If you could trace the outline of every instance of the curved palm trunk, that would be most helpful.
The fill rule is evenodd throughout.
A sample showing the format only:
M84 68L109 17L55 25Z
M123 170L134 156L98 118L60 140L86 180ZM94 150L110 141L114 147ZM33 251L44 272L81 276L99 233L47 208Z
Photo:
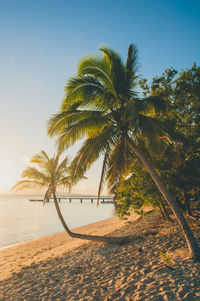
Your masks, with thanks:
M196 260L200 260L200 249L196 240L193 234L182 213L175 201L173 196L167 189L163 183L162 179L160 177L149 162L131 139L131 138L127 136L127 140L132 150L140 160L147 169L149 173L153 179L159 190L170 206L174 213L182 229L186 239L189 250L191 257L195 259Z
M67 233L72 237L81 239L94 241L101 242L120 244L127 242L128 238L126 237L107 237L91 235L81 234L75 233L70 230L65 222L65 221L60 210L60 209L56 196L55 192L53 192L53 196L56 209L57 213L62 224Z

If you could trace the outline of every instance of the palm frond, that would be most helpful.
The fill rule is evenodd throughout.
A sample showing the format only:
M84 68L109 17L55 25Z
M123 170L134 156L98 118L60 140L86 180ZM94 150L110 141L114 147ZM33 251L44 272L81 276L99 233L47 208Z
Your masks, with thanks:
M150 97L146 97L143 101L144 104L143 109L143 113L149 115L154 116L158 114L159 113L165 113L167 109L167 106L165 100L160 98L161 97L155 96L148 96Z
M38 181L34 180L21 180L17 182L11 189L11 191L14 190L22 190L26 188L30 188L41 187L45 186L43 182Z
M67 111L71 106L71 104L77 103L78 102L79 103L79 107L84 108L85 108L90 105L90 102L95 98L101 95L105 92L105 88L98 80L93 77L89 76L87 76L83 77L71 78L68 82L66 88L65 107L68 103L69 107L66 107Z
M91 57L93 56L88 56L84 58L83 59L79 64L78 69L78 74L83 77L88 75L99 79L99 82L105 87L107 91L116 97L117 96L114 87L111 74L111 68L110 64L106 58L101 56L97 56Z
M100 122L105 122L105 118L102 113L101 111L85 111L77 110L72 112L71 111L62 113L55 115L49 120L49 124L48 133L52 136L62 134L68 128L73 127L71 126L76 126L81 122L87 123L88 124L88 128L90 128L95 125L94 119Z
M137 48L135 44L131 44L129 47L128 51L128 55L126 63L126 94L128 99L133 98L138 96L137 87L138 83L138 79L137 74L139 68L138 57L138 53Z
M114 94L118 100L119 96L124 94L124 89L126 86L126 70L124 64L119 55L116 51L113 51L113 50L106 47L99 48L104 54L107 61L109 62L110 66L111 77L115 94Z
M44 157L44 159L45 157L48 162L50 159L47 154L43 149L41 152Z
M138 117L138 133L140 134L141 138L141 139L145 141L147 146L151 148L156 151L156 149L159 149L159 145L161 147L163 143L166 141L160 138L164 135L165 136L166 134L164 130L164 122L155 118L143 115L144 114L139 114Z
M115 127L110 126L110 127L104 129L101 134L93 138L87 139L83 144L77 155L72 162L69 169L70 171L70 175L72 176L73 180L75 183L83 177L85 173L90 167L101 155L106 153L107 149L112 147L116 142L118 138L117 132Z
M132 163L135 158L135 156L130 147L126 139L126 138L127 137L122 135L120 139L119 139L110 155L108 167L107 174L106 178L109 189L112 193L115 188L121 181L122 179L130 173Z
M49 181L49 177L41 171L40 171L37 169L33 167L27 167L23 172L21 176L21 177L30 179L41 182L42 184L43 182L45 186Z
M108 122L108 118L100 115L98 114L92 114L92 116L81 120L79 121L75 124L66 128L59 137L57 141L57 144L60 149L64 149L66 145L72 145L77 141L86 138L91 138L101 134L105 127L106 121Z
M59 182L58 187L63 186L65 188L71 188L72 184L72 180L70 176L65 176L67 177L62 177Z
M60 134L66 127L66 117L67 119L70 114L69 112L60 112L62 113L55 114L49 119L48 124L48 135L53 136Z
M41 152L33 156L30 161L31 163L35 163L40 167L44 169L48 168L46 167L49 166L49 158L45 151L42 150Z
M139 66L138 59L138 52L137 48L135 44L130 44L128 51L127 61L126 64L127 75L128 81L132 81L130 80L135 76L138 71Z

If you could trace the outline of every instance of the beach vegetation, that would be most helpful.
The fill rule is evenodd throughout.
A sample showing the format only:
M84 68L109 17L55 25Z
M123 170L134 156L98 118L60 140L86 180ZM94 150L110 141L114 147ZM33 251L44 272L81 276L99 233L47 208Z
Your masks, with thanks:
M131 176L128 178L122 181L116 190L114 198L117 202L117 212L118 216L123 217L129 215L132 211L144 217L146 213L143 207L150 206L156 209L159 209L162 215L165 220L171 221L168 210L166 207L167 205L166 201L159 192L154 182L148 173L143 166L139 161L135 161L132 165L131 172Z
M167 252L160 252L160 255L164 263L168 265L169 266L171 266L173 264L173 260L172 259Z
M165 70L161 76L154 77L150 85L147 84L147 80L145 79L139 82L145 96L154 95L165 99L168 108L165 114L159 115L158 118L165 122L166 126L171 138L165 150L161 153L155 155L152 153L155 165L166 180L168 186L178 201L181 208L186 211L188 215L192 216L192 209L198 209L198 203L197 201L200 197L200 189L199 185L200 179L200 120L200 67L194 63L190 69L183 70L179 73L173 68Z

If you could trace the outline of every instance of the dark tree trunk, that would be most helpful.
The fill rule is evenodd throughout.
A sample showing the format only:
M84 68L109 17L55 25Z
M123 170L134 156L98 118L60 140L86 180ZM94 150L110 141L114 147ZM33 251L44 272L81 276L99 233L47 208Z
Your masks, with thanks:
M177 204L180 209L184 210L185 208L183 204L182 203L179 198L176 197L175 199Z
M130 137L127 136L127 140L132 150L143 164L146 168L149 173L163 196L168 203L175 215L182 229L186 239L190 254L190 256L196 260L200 260L200 249L196 240L191 230L184 217L173 196L167 189L163 183L162 179L160 177L156 172L150 163L145 157L145 156L137 147Z
M191 209L189 197L190 196L186 193L184 193L184 198L186 209L186 211L189 216L193 216Z
M61 222L63 226L66 231L71 237L76 238L93 241L110 243L113 244L122 244L126 242L128 242L128 237L107 237L91 235L81 234L75 233L70 230L65 222L65 221L60 210L60 209L55 192L53 192L53 196L56 209L58 215Z
M161 213L163 218L166 220L166 217L163 210L161 206L159 206L159 209Z
M164 205L165 204L161 205L165 216L168 221L172 221L172 219L171 219L167 209L166 210L166 206Z

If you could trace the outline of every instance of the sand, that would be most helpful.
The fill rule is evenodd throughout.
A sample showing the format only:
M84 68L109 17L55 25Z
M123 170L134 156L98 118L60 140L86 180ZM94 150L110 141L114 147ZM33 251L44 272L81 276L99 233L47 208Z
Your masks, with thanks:
M130 242L120 246L85 241L71 238L64 232L30 241L15 246L0 250L0 300L94 300L200 300L200 263L195 263L189 258L186 244L176 220L171 223L164 221L158 213L153 213L144 219L136 220L135 214L126 221L121 221L117 217L76 229L76 232L100 235L131 236ZM200 221L188 218L189 222L199 240Z

